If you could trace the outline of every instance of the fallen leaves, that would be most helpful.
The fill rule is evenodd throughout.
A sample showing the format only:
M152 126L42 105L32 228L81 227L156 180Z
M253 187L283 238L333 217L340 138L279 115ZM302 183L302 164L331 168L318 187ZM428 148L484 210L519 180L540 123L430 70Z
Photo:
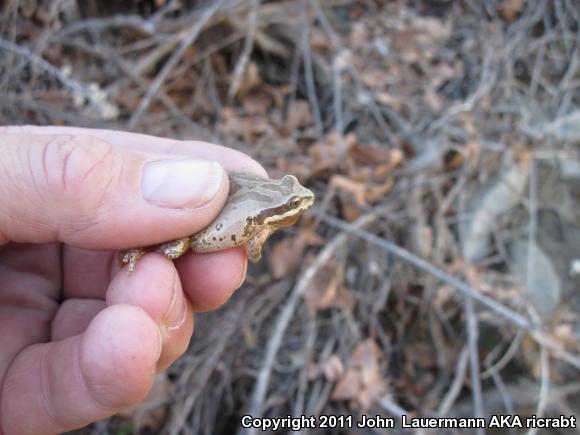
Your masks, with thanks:
M304 258L304 251L307 246L319 246L324 244L324 239L317 235L313 229L301 227L295 235L286 237L281 241L275 244L267 257L271 273L275 279L279 279L287 275L295 270L300 265Z
M367 339L358 345L353 352L346 363L346 368L340 376L331 395L331 400L347 400L354 401L362 409L367 410L378 402L387 392L387 384L381 373L380 367L382 360L382 354L379 348L372 339Z
M498 11L503 18L509 21L512 21L518 17L522 12L528 0L503 0L498 7Z
M354 304L354 300L350 292L344 286L344 270L343 266L335 261L330 261L318 270L314 278L305 289L303 296L307 309L311 314L331 308L338 308L351 310Z

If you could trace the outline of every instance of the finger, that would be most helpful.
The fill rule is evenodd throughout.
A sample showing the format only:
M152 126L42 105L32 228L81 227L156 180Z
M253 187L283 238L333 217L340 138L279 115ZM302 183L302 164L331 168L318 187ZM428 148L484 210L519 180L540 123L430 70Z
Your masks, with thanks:
M227 196L228 182L222 167L214 161L191 158L172 158L117 148L102 140L91 136L65 136L5 134L0 136L0 202L2 209L0 216L0 243L10 241L39 243L53 241L60 241L86 248L103 248L114 249L158 243L197 232L207 226L222 208Z
M195 311L205 311L216 308L223 304L244 279L247 263L244 246L233 250L228 250L205 254L186 254L175 263L192 304ZM116 253L109 251L96 251L86 250L69 246L63 246L63 285L62 294L65 299L73 298L90 299L105 299L105 292L112 278L118 271L119 267ZM205 284L196 285L197 280ZM214 270L216 266L221 270Z
M57 244L35 245L27 245L11 244L0 250L0 378L5 373L13 359L21 350L34 343L48 341L50 324L58 305L55 301L59 297L60 275L60 265L58 259L59 248Z
M60 271L61 267L60 256L60 245L56 243L38 245L32 244L18 244L14 243L3 247L0 253L0 295L5 296L12 295L23 300L31 301L22 295L26 294L32 296L39 292L47 301L58 299L60 295L61 281ZM3 300L4 305L7 300Z
M95 316L106 307L105 301L101 299L68 299L61 303L51 325L51 341L57 341L83 333L87 328Z
M161 333L163 344L163 350L158 365L159 370L167 367L186 351L193 332L193 312L184 294L179 277L172 261L158 254L147 254L141 260L130 277L124 270L119 271L113 279L107 291L106 299L107 305L124 304L129 304L143 309L157 325Z
M143 152L164 153L182 156L194 156L199 158L218 161L227 172L236 171L252 172L263 176L267 175L265 169L257 162L244 153L222 146L203 141L185 140L178 140L122 131L69 127L47 126L6 126L0 128L0 134L70 135L85 136L91 136L105 141L114 146Z
M157 363L161 350L159 331L156 325L142 309L128 305L114 305L100 312L93 320L84 334L53 343L35 345L26 349L14 360L3 383L0 407L0 432L10 434L15 433L24 435L33 434L60 433L81 427L93 421L107 417L142 400L146 395L154 381Z
M247 258L244 246L236 248L216 252L200 254L189 254L177 260L177 268L183 280L182 284L195 312L201 312L215 309L227 302L235 290L240 287L245 278L247 266Z
M62 292L63 298L68 299L84 298L105 300L105 293L118 263L118 253L114 251L102 251L88 250L68 245L64 245L62 251L63 277Z

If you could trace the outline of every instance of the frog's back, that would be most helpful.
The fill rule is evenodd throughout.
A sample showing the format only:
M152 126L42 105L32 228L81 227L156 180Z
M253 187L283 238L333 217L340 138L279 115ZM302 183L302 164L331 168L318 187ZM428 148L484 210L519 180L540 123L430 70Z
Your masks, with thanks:
M195 252L202 252L215 251L216 245L223 249L234 247L244 244L255 232L251 221L253 217L252 213L260 209L261 204L270 202L271 198L260 193L264 183L268 183L268 179L250 173L232 172L228 174L230 182L230 190L228 200L220 213L212 223L205 229L191 238L192 248Z

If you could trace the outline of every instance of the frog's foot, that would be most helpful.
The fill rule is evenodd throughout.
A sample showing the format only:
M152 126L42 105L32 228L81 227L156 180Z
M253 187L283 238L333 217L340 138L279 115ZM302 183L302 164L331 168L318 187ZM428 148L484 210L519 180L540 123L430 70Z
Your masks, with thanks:
M258 262L261 258L262 252L262 247L268 238L272 233L272 231L268 229L262 229L250 239L248 240L247 245L247 252L249 260L254 263Z
M130 275L134 270L138 260L147 252L142 248L136 248L125 251L121 252L121 261L122 265L128 265L128 275Z
M188 251L191 245L190 237L188 237L161 244L158 251L168 258L173 259L171 260L178 258Z

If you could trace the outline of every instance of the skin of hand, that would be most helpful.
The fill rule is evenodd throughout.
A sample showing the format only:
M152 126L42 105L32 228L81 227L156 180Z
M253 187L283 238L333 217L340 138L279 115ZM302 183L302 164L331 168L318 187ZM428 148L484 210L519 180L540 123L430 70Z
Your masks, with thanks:
M210 143L173 140L125 132L59 127L0 127L0 435L58 433L78 428L140 402L147 394L157 373L166 368L186 350L193 331L193 313L218 308L244 280L247 262L245 250L238 248L207 254L187 254L175 262L153 253L143 256L131 276L118 266L116 250L159 243L198 232L211 222L227 200L228 182L225 171L240 170L266 175L262 166L244 154Z

